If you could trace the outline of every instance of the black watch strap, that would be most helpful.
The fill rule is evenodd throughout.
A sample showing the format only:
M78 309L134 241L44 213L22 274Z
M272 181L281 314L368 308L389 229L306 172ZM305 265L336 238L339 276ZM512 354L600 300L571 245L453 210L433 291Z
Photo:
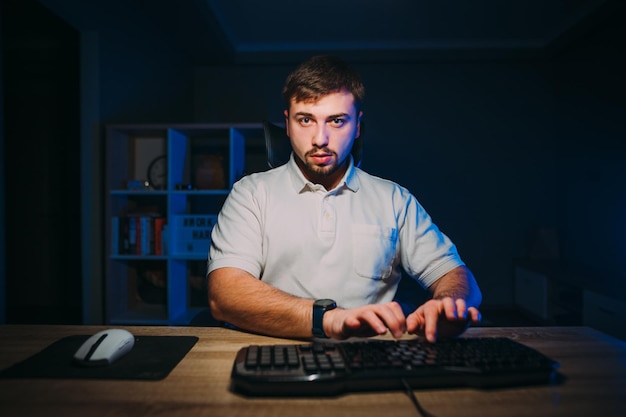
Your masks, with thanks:
M323 329L323 317L326 312L330 310L334 309L338 306L335 301L330 299L320 299L315 301L313 305L312 332L314 337L321 338L325 338L327 337Z

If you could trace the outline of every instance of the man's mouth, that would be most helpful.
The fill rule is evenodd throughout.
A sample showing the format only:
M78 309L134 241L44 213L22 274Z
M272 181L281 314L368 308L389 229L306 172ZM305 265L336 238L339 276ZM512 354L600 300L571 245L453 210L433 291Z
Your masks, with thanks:
M317 165L326 165L332 161L332 153L324 152L316 152L309 155L310 159Z

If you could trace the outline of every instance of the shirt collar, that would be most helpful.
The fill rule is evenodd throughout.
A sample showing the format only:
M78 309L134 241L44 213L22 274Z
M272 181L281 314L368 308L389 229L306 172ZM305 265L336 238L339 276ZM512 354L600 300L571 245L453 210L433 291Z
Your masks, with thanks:
M295 161L295 156L293 151L287 164L287 171L295 191L298 193L309 191L314 191L319 189L318 185L312 183L312 182L305 178ZM360 186L357 174L357 169L354 165L352 154L349 156L349 165L347 170L336 189L337 190L344 188L352 191L357 192Z

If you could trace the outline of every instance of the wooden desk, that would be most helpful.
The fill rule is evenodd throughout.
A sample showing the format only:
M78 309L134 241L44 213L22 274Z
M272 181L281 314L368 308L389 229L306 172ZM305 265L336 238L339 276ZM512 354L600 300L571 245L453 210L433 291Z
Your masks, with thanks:
M283 342L279 339L257 336L220 328L166 327L126 327L136 335L195 335L201 339L165 380L157 381L68 380L26 379L0 380L0 415L4 417L61 416L90 416L185 416L295 416L373 416L414 417L419 415L404 392L394 392L350 394L334 398L290 398L286 399L246 398L230 392L228 388L232 363L237 349L253 343L268 344ZM514 416L620 416L626 415L626 343L586 327L526 327L522 328L469 328L466 336L507 336L537 349L560 362L560 371L567 378L561 385L512 388L485 391L470 389L441 389L415 391L423 409L438 417L451 416L509 417ZM65 336L77 334L93 334L103 327L73 326L6 326L0 326L0 368L5 368L36 353L51 343Z

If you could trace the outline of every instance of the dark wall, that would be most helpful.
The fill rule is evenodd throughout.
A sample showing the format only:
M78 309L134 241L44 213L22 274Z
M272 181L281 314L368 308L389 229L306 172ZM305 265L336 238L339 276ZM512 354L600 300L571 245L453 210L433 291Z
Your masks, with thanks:
M79 85L78 33L35 1L27 0L10 0L3 2L2 13L4 108L4 152L2 156L4 169L6 253L6 321L11 322L78 323L81 315L80 194Z
M559 211L562 215L558 219L559 228L562 232L562 251L568 262L580 270L582 278L599 291L622 298L626 292L626 79L626 30L623 23L626 12L626 4L621 2L609 20L560 54L556 69L555 86L560 118L557 135L559 177L558 181Z
M157 22L150 18L151 2L142 2L119 0L95 0L84 2L72 0L38 0L80 33L96 32L99 61L99 109L102 123L166 123L189 122L193 113L192 65L182 49L172 41L160 24L175 24L174 10L170 22Z

